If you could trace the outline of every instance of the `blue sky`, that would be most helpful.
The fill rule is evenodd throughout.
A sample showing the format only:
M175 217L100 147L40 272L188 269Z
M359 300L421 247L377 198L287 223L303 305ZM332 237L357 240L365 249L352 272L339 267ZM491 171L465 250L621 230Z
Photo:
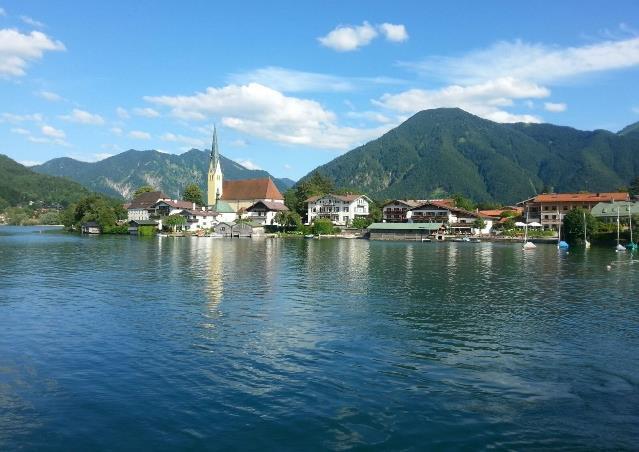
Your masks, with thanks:
M639 119L639 8L634 1L598 2L471 2L371 2L270 2L66 1L0 1L0 152L28 165L64 155L91 162L130 149L156 149L173 154L209 146L211 125L217 123L221 153L249 167L266 169L277 177L299 178L317 166L382 134L421 109L456 106L498 122L549 122L584 129L604 128L615 131Z

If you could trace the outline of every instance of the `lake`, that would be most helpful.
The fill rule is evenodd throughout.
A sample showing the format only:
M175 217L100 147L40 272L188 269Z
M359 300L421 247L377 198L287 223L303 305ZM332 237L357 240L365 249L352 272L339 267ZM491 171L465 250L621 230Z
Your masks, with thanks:
M525 253L517 244L413 243L346 240L92 237L37 231L44 228L0 227L0 450L304 450L361 448L393 450L562 449L637 449L639 441L639 257L605 248L560 253L550 244Z

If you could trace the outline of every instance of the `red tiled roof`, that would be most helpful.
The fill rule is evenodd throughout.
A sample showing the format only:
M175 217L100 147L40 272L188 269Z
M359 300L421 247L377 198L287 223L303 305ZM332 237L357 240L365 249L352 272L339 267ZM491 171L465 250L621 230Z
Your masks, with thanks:
M149 208L159 200L168 199L168 198L163 192L159 191L152 192L146 192L139 195L131 201L128 209L145 209Z
M517 212L515 213L520 214L523 212L523 208L508 208L506 209L500 209L484 210L480 210L479 213L480 215L485 216L494 217L498 217L505 212Z
M192 209L193 207L193 203L188 201L180 200L161 200L161 202L163 202L172 207L178 209Z
M568 193L546 194L537 195L532 201L541 203L548 202L595 202L618 201L626 201L630 199L629 194L624 192L613 192L611 193Z
M226 201L235 200L245 200L274 199L283 200L283 196L270 178L263 178L261 179L227 180L224 179L221 199Z

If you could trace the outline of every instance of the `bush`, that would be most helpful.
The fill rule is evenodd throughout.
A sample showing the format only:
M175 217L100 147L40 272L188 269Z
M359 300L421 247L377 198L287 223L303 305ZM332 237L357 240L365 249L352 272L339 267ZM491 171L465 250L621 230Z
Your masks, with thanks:
M152 226L146 225L144 226L140 226L138 229L138 235L143 236L154 236L157 232L156 226Z
M367 217L368 218L355 218L352 222L351 226L354 228L360 229L364 229L368 227L373 222L372 219Z
M316 219L311 226L312 233L316 235L322 235L322 234L326 235L333 234L334 230L333 224L330 220L326 219Z
M127 225L117 225L113 226L104 226L102 229L102 233L105 234L127 234L129 233Z

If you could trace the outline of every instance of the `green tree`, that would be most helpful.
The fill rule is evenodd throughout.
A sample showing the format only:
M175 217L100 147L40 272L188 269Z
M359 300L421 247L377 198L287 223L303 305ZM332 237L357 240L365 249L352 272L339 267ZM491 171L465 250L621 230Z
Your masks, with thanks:
M510 230L515 228L515 220L511 217L510 216L507 220L502 223L502 229L505 230Z
M285 195L285 204L291 211L295 211L303 217L306 215L306 201L310 196L321 195L333 192L335 189L333 181L329 178L316 171L308 177L302 180L294 187L288 190Z
M133 195L134 198L140 195L141 194L149 192L157 191L155 188L149 185L145 185L136 189Z
M633 179L630 183L629 190L628 190L630 195L634 197L635 197L639 196L639 176Z
M354 228L360 229L364 229L368 227L373 221L370 217L363 218L361 217L359 218L355 218L352 222L351 226Z
M177 214L167 216L164 220L164 223L171 228L172 231L175 232L178 226L182 226L182 225L186 224L186 219L184 216Z
M472 226L475 229L477 229L481 232L486 226L486 222L483 218L479 217L473 221Z
M476 206L473 202L473 201L469 199L458 193L452 196L453 199L456 207L469 211L471 211L475 210Z
M570 211L563 217L562 228L563 239L570 243L578 243L583 242L584 232L584 215L585 213L586 234L589 239L598 230L598 220L590 214L590 212L580 208L575 208Z
M55 225L60 224L60 215L55 211L48 211L40 216L38 219L39 224L50 225Z
M275 216L275 222L282 226L286 230L290 231L299 229L302 224L301 216L297 212L285 211L279 211Z
M125 219L127 215L120 201L109 198L102 195L93 194L81 199L78 203L70 206L61 214L61 220L64 225L70 228L76 228L83 223L90 221L95 221L102 228L115 226L118 221Z
M333 223L328 219L324 219L320 218L314 220L311 227L312 233L316 235L320 235L324 234L325 235L334 233L334 228Z
M201 189L198 184L192 183L187 186L184 191L183 198L186 201L192 202L198 205L204 205L203 194Z

